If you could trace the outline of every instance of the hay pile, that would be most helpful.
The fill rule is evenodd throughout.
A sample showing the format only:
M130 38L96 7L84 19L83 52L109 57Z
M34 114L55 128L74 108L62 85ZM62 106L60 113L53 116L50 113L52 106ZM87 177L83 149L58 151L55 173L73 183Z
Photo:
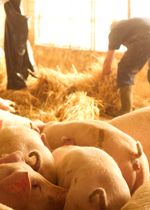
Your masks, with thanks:
M40 66L38 67L39 71L39 78L37 79L29 76L27 81L28 87L24 89L20 90L6 90L6 73L5 60L3 54L0 57L0 97L4 99L8 99L16 103L15 109L17 114L30 118L32 120L39 119L45 122L52 121L68 121L72 120L93 119L98 119L107 109L112 110L118 108L119 96L119 92L116 86L116 71L112 71L110 75L105 78L105 82L101 85L99 81L101 72L102 65L104 58L97 58L97 62L88 67L85 72L79 73L73 65L71 71L65 74L61 70L58 66L58 71ZM116 64L114 64L113 68L116 69Z

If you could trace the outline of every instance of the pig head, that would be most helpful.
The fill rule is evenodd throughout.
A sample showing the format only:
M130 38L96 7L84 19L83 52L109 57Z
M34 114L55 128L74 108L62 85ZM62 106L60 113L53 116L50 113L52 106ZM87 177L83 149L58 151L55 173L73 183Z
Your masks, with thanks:
M130 192L127 184L122 176L121 172L118 166L111 156L110 157L107 153L100 149L92 147L68 146L62 146L62 147L55 149L52 153L54 157L57 170L57 175L58 185L64 188L69 189L66 199L64 210L74 210L78 209L95 210L119 210L130 198Z
M12 154L6 156L0 159L0 203L16 210L45 210L63 210L67 192L67 190L52 184L41 175L37 172L33 170L30 166L26 164L23 160L24 157L22 152L17 151ZM11 160L11 163L8 161Z
M141 144L137 142L132 138L118 129L108 123L96 120L84 120L82 121L58 122L53 123L51 122L46 124L43 128L42 132L46 135L49 146L53 149L60 147L60 146L70 144L70 145L87 146L91 146L99 148L103 150L113 157L116 162L121 170L122 174L128 185L132 194L140 185L149 180L149 168L148 161L143 151Z
M56 183L56 171L53 157L51 153L48 148L44 145L41 139L42 138L44 138L44 135L40 136L37 132L29 128L22 126L7 126L9 127L2 128L0 131L0 157L3 157L6 153L6 155L14 152L17 150L21 150L24 155L25 162L31 166L34 170L38 172L46 178L46 179L54 184Z

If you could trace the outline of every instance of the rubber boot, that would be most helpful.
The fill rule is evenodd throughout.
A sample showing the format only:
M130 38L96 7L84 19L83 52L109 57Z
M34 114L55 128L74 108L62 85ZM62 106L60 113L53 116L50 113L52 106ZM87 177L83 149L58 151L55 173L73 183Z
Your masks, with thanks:
M132 111L132 86L129 85L129 86L120 87L120 91L121 105L122 105L120 111L117 111L111 114L113 115L111 116L116 117L122 115L126 113L128 113Z

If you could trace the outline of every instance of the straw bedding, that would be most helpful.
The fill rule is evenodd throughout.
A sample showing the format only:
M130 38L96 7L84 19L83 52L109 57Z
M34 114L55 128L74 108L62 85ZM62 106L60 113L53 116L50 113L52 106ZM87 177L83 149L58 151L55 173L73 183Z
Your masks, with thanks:
M28 87L24 89L15 91L16 90L6 90L7 79L5 61L3 52L0 55L0 97L4 99L8 99L13 101L17 104L15 106L16 114L30 118L31 120L38 119L42 120L43 122L54 121L68 121L72 120L93 119L109 118L106 114L107 111L111 111L120 108L120 102L119 89L117 88L116 77L117 61L116 59L113 65L111 74L105 77L105 81L101 85L99 81L104 57L98 57L96 62L86 68L86 71L82 72L78 72L76 68L72 65L70 72L62 73L61 69L57 65L57 71L52 69L43 67L39 65L38 67L39 73L39 77L36 79L30 76L29 76L27 81ZM149 105L149 101L146 101L144 105L142 102L142 106L146 105L145 106ZM136 109L135 103L133 109ZM135 102L136 102L136 98L134 97ZM145 101L147 97L145 96Z

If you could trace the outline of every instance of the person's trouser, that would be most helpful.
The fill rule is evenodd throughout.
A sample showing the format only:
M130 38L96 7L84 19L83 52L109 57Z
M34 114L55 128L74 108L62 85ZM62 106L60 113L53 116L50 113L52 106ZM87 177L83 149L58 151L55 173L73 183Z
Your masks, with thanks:
M118 65L117 79L118 87L121 87L129 85L134 85L134 79L135 75L139 72L149 59L150 57L150 30L145 32L140 32L133 37L132 36L131 43L128 47L127 51L124 54Z

